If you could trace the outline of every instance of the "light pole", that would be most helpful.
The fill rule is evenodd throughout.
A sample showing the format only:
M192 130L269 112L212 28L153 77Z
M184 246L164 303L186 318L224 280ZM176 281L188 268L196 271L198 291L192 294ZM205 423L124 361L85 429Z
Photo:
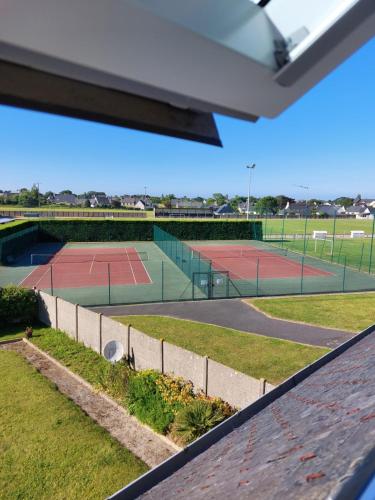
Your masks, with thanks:
M255 168L256 164L254 163L251 165L247 165L246 167L249 171L249 177L248 188L247 207L247 220L249 220L249 215L250 199L250 195L251 177L251 171Z
M40 209L40 182L36 182L35 185L37 186L38 190L38 206Z
M145 198L145 200L147 196L146 192L147 194L147 186L144 186Z

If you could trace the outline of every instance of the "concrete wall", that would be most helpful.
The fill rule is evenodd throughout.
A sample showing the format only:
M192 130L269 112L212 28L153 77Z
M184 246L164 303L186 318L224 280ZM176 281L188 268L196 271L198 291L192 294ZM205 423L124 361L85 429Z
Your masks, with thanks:
M151 337L131 327L117 322L111 319L42 292L38 292L39 302L39 319L46 324L64 331L70 336L99 353L103 353L104 348L109 341L116 340L122 343L124 350L133 368L137 370L153 369L166 373L174 374L192 382L196 390L202 390L209 396L220 397L231 404L239 408L243 408L275 387L263 380L258 380L214 361L163 341Z
M72 338L76 339L77 331L77 306L61 299L57 298L58 324L58 328L62 330L68 334Z
M101 333L100 331L101 315L79 306L78 309L78 338L77 340L81 342L86 346L91 348L97 352L101 354Z

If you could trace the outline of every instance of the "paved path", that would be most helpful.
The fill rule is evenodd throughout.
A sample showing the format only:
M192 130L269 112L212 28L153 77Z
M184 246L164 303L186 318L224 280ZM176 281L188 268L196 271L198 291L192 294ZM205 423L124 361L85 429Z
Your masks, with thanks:
M166 440L138 422L135 418L131 416L115 402L102 393L95 390L92 386L34 346L21 340L21 341L1 345L0 349L14 351L21 355L43 375L57 385L59 391L71 399L95 421L123 445L144 461L149 467L154 467L176 453L177 448Z
M92 308L95 312L100 312L107 316L130 315L162 315L214 324L235 329L303 343L334 348L353 336L352 334L338 330L328 329L281 320L271 319L245 303L239 299L222 300L191 302L159 303L151 304L120 306L109 306Z

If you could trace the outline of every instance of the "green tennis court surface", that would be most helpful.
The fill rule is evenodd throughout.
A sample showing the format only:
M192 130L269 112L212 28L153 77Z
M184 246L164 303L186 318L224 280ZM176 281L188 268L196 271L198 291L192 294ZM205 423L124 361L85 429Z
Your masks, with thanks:
M243 297L375 290L375 275L311 255L305 255L289 249L277 247L267 242L244 240L194 241L180 242L169 237L163 241L164 251L158 242L128 242L72 243L63 245L54 243L33 243L21 257L0 267L0 286L10 283L34 285L30 277L37 276L41 269L45 278L38 283L37 287L72 302L87 305L125 304L166 301L201 300L211 298ZM122 256L134 253L134 258Z

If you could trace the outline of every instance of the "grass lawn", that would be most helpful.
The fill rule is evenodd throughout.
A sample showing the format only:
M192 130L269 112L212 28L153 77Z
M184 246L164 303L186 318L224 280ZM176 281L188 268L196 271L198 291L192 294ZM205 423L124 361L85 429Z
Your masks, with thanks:
M24 337L24 333L26 326L24 325L8 325L6 326L1 326L0 329L0 342L3 341L15 339L20 339Z
M0 470L1 498L56 499L78 498L103 499L146 471L148 467L129 451L121 446L87 416L72 402L56 390L54 386L15 352L0 351L0 372L1 380L0 403Z
M343 265L345 264L363 272L369 272L370 268L370 258L371 260L371 272L375 272L375 239L373 245L373 250L371 256L371 247L372 243L371 238L346 239L342 238L337 238L334 243L333 250L333 260L331 255L332 249L332 243L320 241L316 242L311 239L307 240L305 245L303 240L288 240L273 242L272 244L278 246L282 246L288 250L303 253L304 249L307 255L325 260Z
M356 332L360 331L375 323L375 293L357 294L321 295L313 296L286 298L262 299L249 299L247 301L266 313L279 318L310 323L316 325L341 329Z
M271 383L277 384L328 352L328 349L309 346L291 342L250 334L235 330L196 322L157 316L124 316L113 318L125 324L129 324L155 338L163 338L168 342L194 352L200 355L207 355L214 360L224 364L244 373L256 378L264 378Z
M363 230L367 234L371 234L373 225L373 220L341 219L336 219L336 225L335 230L336 234L350 234L350 230ZM334 225L334 221L333 217L328 219L307 219L306 233L311 236L314 229L315 230L326 230L329 234L333 234ZM305 219L285 219L284 224L284 234L304 234L305 230ZM258 219L263 221L263 235L276 234L281 234L283 227L283 219Z

